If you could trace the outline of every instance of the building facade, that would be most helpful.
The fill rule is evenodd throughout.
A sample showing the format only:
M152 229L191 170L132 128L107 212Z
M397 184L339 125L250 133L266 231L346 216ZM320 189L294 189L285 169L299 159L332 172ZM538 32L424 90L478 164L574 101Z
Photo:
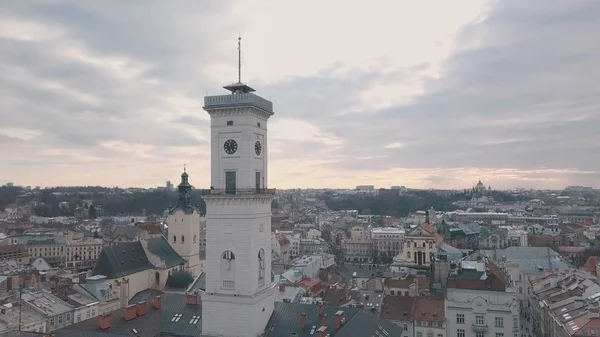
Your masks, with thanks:
M456 268L452 270L448 282L447 296L445 303L445 310L447 321L447 331L449 336L465 337L469 336L480 337L506 337L519 336L519 307L515 289L499 267L490 260L479 256L474 258L470 257L459 262Z
M423 225L419 225L405 234L405 240L404 250L394 258L394 264L416 268L424 268L429 266L434 259L434 255L437 250L437 247L435 241L435 235L433 231Z

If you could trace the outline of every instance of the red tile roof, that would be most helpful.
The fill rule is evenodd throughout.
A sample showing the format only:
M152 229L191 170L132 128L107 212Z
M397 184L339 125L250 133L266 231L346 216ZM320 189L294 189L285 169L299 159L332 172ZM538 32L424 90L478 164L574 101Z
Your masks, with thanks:
M396 321L410 321L412 316L412 310L416 297L400 296L386 296L383 300L380 316L389 320Z
M442 322L445 321L445 314L444 297L416 297L413 306L412 315L413 319L418 320L425 320Z
M577 246L559 246L558 248L560 253L584 253L585 251L585 247Z
M589 271L594 274L596 273L596 265L598 262L599 256L590 256L582 267L583 268L587 269Z

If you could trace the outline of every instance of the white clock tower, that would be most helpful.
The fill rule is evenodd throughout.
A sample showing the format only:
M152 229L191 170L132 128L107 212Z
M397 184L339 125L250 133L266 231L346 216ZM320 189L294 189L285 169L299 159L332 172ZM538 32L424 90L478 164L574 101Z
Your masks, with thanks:
M274 309L274 295L271 286L271 203L275 190L267 188L267 121L273 114L273 106L271 102L253 93L254 89L245 84L238 78L239 82L225 87L231 94L205 97L204 108L211 118L211 189L202 191L206 205L206 289L202 299L202 334L207 336L254 337L262 334Z

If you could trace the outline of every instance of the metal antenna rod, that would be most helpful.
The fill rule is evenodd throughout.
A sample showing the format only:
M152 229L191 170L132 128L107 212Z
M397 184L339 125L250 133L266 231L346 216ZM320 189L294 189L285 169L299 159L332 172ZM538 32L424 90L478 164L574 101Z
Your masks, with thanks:
M239 36L238 39L238 83L241 83L241 36Z

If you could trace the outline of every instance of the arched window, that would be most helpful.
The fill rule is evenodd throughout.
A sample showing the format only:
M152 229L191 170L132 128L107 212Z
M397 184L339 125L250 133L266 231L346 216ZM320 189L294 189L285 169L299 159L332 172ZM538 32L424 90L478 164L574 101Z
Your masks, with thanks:
M414 244L414 248L418 247L417 246L417 242L412 243Z
M197 237L195 234L193 237L193 243L196 243L197 239Z
M182 234L181 238L181 242L182 244L185 243L185 238Z
M411 258L411 254L410 251L407 251L407 258L411 259L409 258Z
M429 242L429 249L432 249L433 247L433 243L431 242Z
M521 294L523 289L521 285L519 288L519 293Z
M424 249L426 247L426 243L424 241L422 245L423 247Z
M258 260L259 264L258 269L259 267L258 274L258 279L259 285L264 285L265 279L265 253L263 249L260 249L258 253Z
M173 237L173 243L176 243L177 241L177 239L175 235Z
M231 251L226 251L222 253L221 266L221 274L222 288L227 289L235 289L235 254Z

